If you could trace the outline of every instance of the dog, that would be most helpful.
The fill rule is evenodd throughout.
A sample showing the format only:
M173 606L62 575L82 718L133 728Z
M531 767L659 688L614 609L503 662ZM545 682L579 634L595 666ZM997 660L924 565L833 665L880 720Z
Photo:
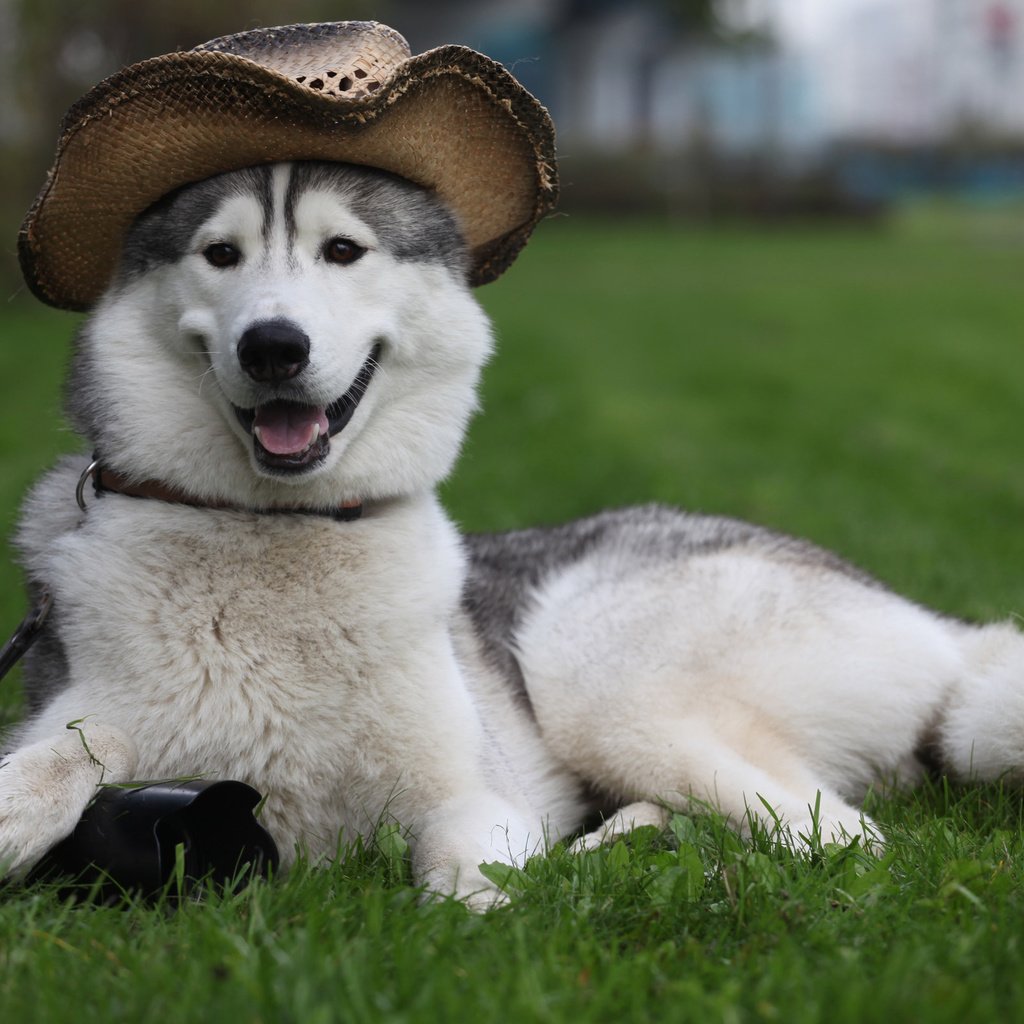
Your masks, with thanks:
M127 233L117 274L78 334L68 387L69 416L80 436L118 472L79 505L72 498L90 459L68 456L28 496L17 540L30 588L52 593L54 611L25 668L28 718L8 737L0 773L0 861L18 876L72 829L100 783L197 775L243 779L267 796L262 817L284 860L333 858L342 842L396 820L409 832L414 879L427 890L486 907L503 898L479 867L490 860L518 865L556 839L575 836L596 809L605 821L580 842L591 847L639 824L663 824L672 810L711 805L741 831L763 823L797 850L821 841L885 841L857 804L876 784L913 786L932 762L957 779L1019 776L1024 760L1024 639L1011 624L972 626L918 607L823 549L749 524L652 506L611 511L559 527L460 537L433 493L454 464L493 342L489 325L467 283L467 250L454 215L436 195L391 174L353 165L300 161L227 172L174 192L138 218ZM144 483L151 466L163 466L161 492Z

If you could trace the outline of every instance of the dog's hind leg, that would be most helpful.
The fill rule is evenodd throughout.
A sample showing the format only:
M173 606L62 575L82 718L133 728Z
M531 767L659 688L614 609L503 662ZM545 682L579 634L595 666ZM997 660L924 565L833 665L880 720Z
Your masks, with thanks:
M662 809L661 823L667 821L665 809L687 810L711 808L722 814L737 830L748 835L755 826L776 836L779 841L797 851L812 850L818 842L849 842L857 837L876 849L884 843L875 824L820 781L782 742L760 735L756 750L745 750L746 745L723 738L712 721L696 717L663 718L657 722L619 722L616 727L584 733L573 730L572 764L579 766L586 778L601 789L631 803L583 841L583 846L592 846L623 831L629 817L639 824L658 823L658 817L647 812L651 807Z
M101 783L118 783L130 780L138 759L135 743L117 727L86 721L69 724L67 733L38 740L0 757L0 877L23 875L52 847L72 832L81 815Z

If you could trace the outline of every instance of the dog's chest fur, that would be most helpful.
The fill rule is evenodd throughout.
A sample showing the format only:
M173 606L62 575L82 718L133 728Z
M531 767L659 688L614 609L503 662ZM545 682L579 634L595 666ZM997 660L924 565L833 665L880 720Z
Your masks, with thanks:
M363 520L349 523L308 515L253 515L194 509L111 495L95 502L80 526L62 533L30 559L51 581L64 642L75 650L68 687L46 711L46 718L112 715L137 739L140 779L200 775L242 778L268 795L268 819L279 834L293 836L317 853L317 837L333 845L340 822L359 830L384 809L382 792L401 784L394 757L402 731L432 698L420 666L424 650L443 650L458 599L463 560L456 536L431 499L371 509Z

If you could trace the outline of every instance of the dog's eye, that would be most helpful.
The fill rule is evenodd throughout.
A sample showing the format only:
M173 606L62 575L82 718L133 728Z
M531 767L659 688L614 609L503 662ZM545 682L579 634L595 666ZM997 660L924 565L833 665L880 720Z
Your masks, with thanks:
M343 265L353 263L365 253L365 249L349 239L341 237L336 237L328 240L325 244L323 250L324 259L328 262Z
M234 266L239 262L241 254L237 248L228 243L214 243L203 249L203 256L210 265L219 268L225 268Z

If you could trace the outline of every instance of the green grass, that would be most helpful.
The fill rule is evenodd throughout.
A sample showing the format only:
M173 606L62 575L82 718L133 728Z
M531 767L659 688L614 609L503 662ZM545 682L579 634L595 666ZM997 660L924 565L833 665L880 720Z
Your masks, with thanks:
M464 459L444 495L455 516L470 529L559 520L606 506L655 499L751 518L832 546L915 598L960 616L989 617L1024 610L1024 485L1018 441L1024 393L1024 221L948 219L925 213L882 233L827 229L780 233L735 228L719 232L556 220L546 225L508 276L479 296L496 320L499 345ZM763 835L742 844L711 815L677 819L667 837L649 833L579 858L559 849L510 878L512 905L479 918L448 902L420 907L394 847L358 851L342 863L183 906L97 908L66 903L45 886L0 893L0 1008L5 1020L451 1021L500 1018L521 1021L1000 1021L1024 1018L1024 808L1020 793L996 786L964 790L937 785L903 797L876 797L870 808L892 840L883 859L832 847L797 861ZM19 495L38 470L71 440L53 418L70 319L18 308L3 317L0 511L10 525ZM13 568L0 575L0 610L11 627L23 611Z

